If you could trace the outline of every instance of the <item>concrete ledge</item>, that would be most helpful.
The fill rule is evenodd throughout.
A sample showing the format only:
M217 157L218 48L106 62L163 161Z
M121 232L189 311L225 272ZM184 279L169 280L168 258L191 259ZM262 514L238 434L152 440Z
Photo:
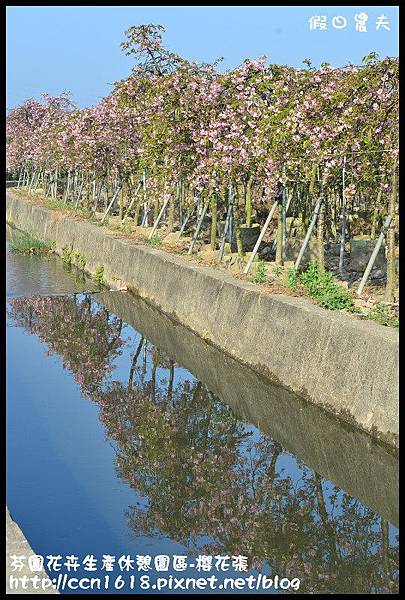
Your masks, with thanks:
M201 336L206 337L215 345L260 373L347 421L394 445L398 444L398 332L371 322L358 321L346 315L327 311L303 299L261 293L253 284L242 282L227 274L206 266L192 263L154 248L145 247L115 236L99 226L64 216L20 198L11 192L6 192L6 220L19 229L34 231L42 240L55 241L58 252L65 246L71 246L86 257L86 269L92 272L102 263L106 281L113 285L118 279L124 282L135 292Z
M36 575L42 580L49 580L49 576L43 568L40 572L32 572L27 565L27 561L29 557L36 554L32 549L18 525L13 520L10 515L8 508L6 506L6 594L60 594L52 585L43 589L35 589L32 583L28 584L26 589L22 589L20 584L18 589L10 586L10 577L18 578L27 577L29 580ZM11 566L12 555L24 557L24 568L20 570L14 570Z

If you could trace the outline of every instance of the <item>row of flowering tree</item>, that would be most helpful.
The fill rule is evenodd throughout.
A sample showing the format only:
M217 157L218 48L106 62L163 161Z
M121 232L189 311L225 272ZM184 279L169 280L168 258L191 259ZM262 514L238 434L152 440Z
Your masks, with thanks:
M30 100L10 112L7 118L7 170L19 177L19 183L76 206L83 205L94 211L117 212L122 219L133 218L137 224L157 226L165 222L169 232L182 227L191 215L197 223L202 213L211 219L211 248L218 248L218 234L236 232L239 253L243 254L240 233L240 225L263 224L273 204L277 246L276 262L283 261L287 232L287 215L294 217L304 233L308 230L316 207L320 265L323 269L323 241L344 239L352 234L353 222L360 223L360 229L375 238L389 212L393 231L397 204L395 175L398 155L398 60L394 58L379 59L373 52L364 58L362 65L337 68L324 64L316 70L307 59L305 68L299 69L267 63L265 59L244 61L242 65L225 73L219 71L216 64L199 64L190 62L167 50L162 43L163 26L144 25L129 28L122 49L136 59L130 77L116 83L112 92L95 107L75 109L66 94L56 98L45 95L42 102ZM395 237L393 233L388 239L393 246Z

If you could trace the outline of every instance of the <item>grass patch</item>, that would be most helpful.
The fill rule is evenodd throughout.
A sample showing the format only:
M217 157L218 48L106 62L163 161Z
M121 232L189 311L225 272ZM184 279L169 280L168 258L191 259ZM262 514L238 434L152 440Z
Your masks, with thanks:
M72 253L72 257L73 261L79 268L84 269L86 265L86 259L80 252L76 251L75 251Z
M95 271L93 278L96 280L99 285L102 285L104 281L104 266L102 265L97 265Z
M64 246L62 249L62 253L61 258L62 256L62 261L67 265L71 265L71 264L73 260L73 247L71 246Z
M58 209L62 208L65 209L70 208L64 204L62 200L58 199L43 199L43 205L45 208L54 209Z
M267 282L267 273L266 268L264 262L260 257L257 261L256 271L253 280L254 283L259 284L263 284Z
M151 245L159 245L162 243L162 239L158 236L160 235L155 235L148 239L147 238L147 243Z
M389 306L383 303L379 303L374 305L368 313L367 318L376 321L382 325L387 326L398 328L399 326L399 318L392 314Z
M345 310L352 311L354 308L354 301L351 295L340 285L334 282L334 277L332 273L325 271L321 271L317 263L312 261L309 264L306 270L298 274L294 268L289 269L287 273L287 284L290 289L297 289L299 284L303 286L308 294L322 307L332 310Z
M38 255L43 254L47 254L54 251L53 245L46 242L40 240L30 233L26 232L20 232L14 239L10 241L11 251L21 254L33 254Z
M327 272L321 272L316 262L310 262L306 270L299 274L293 267L288 270L286 280L287 285L290 289L295 290L300 286L303 286L308 294L315 299L317 303L325 308L332 310L345 310L370 320L374 320L384 326L399 327L399 318L392 314L390 307L387 304L381 303L376 304L370 311L366 312L356 307L353 298L348 291L338 284L333 282L334 278L333 273Z

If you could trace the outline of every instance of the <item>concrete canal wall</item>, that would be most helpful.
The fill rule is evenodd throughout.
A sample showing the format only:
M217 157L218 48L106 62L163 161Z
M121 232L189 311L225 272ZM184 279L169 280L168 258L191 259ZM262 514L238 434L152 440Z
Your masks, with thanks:
M104 265L104 279L112 286L124 282L136 293L216 346L260 373L341 418L394 445L398 444L398 332L369 321L361 321L337 312L329 312L303 299L263 293L253 284L241 281L219 270L193 263L155 248L143 246L108 232L102 227L40 207L7 191L6 218L11 225L34 233L43 240L55 242L59 253L66 246L71 246L86 258L86 269L93 273L98 265Z

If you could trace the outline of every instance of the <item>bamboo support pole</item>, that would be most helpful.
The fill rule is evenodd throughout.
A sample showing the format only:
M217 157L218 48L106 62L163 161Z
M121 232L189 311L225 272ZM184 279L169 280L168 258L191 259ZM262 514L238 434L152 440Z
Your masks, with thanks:
M277 198L274 203L270 210L259 236L257 240L253 250L249 257L248 261L243 271L246 275L250 269L254 259L259 249L261 243L268 228L270 223L273 218L276 209L279 203L279 199Z
M103 223L107 215L111 209L121 188L121 184L118 184L113 195L112 199L104 213L102 219L101 218L101 223Z
M101 199L103 189L105 182L104 178L101 178L98 190L96 193L96 196L95 201L93 207L93 212L96 212Z
M357 290L357 295L361 295L367 282L369 276L372 269L381 246L385 235L386 231L390 225L392 219L391 219L391 215L387 216L373 251L371 255L365 271L362 278L359 286Z
M23 168L21 168L19 174L19 180L18 178L17 188L19 188L21 184L23 173Z
M179 232L179 238L183 234L186 226L188 222L194 213L196 209L196 205L195 205L191 207L183 223Z
M187 254L189 255L192 253L193 249L198 237L203 221L207 211L209 205L209 201L207 200L204 205L198 221L197 224L196 229L192 238Z
M126 212L121 222L122 226L129 215L129 214L140 190L142 186L142 182L140 182L135 192L133 197L130 202L126 210Z
M143 227L147 227L148 225L149 210L149 206L148 202L145 202L143 205L143 213L141 225Z
M309 241L313 230L316 223L319 211L323 201L322 195L318 200L313 213L312 218L298 256L295 262L294 267L296 269L298 269L302 260L304 254Z
M151 231L148 236L148 240L150 240L154 235L161 219L168 204L170 200L171 196L171 194L167 194L161 209L154 223Z

